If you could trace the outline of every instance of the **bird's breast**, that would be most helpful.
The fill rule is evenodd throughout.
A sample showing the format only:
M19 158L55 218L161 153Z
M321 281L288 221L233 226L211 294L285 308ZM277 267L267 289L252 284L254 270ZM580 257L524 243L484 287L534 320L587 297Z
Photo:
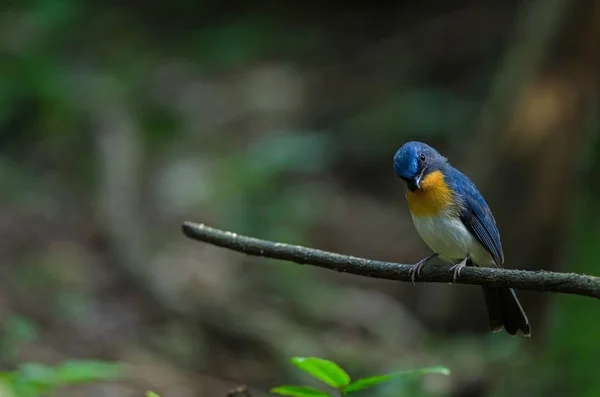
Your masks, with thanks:
M442 258L452 262L456 262L464 259L468 254L477 265L490 266L494 263L491 257L466 227L454 211L446 211L437 216L412 216L415 227L418 233L425 243L435 252L439 254Z
M449 209L453 204L453 196L451 190L444 180L444 176L441 171L435 171L426 175L422 181L419 189L414 192L410 191L406 194L410 211L413 216L424 217L438 216Z

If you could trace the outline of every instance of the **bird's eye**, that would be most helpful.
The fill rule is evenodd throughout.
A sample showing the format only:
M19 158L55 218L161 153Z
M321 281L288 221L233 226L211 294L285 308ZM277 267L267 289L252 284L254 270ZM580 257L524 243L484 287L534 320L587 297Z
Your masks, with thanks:
M424 154L420 154L420 159L421 161L425 161L426 158Z

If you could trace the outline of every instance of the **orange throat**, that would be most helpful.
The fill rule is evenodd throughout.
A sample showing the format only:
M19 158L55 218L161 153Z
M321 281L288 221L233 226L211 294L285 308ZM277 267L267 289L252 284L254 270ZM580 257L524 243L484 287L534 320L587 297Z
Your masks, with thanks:
M452 192L444 180L444 176L441 171L433 171L424 177L420 185L420 188L414 192L410 191L407 194L408 205L410 211L413 216L422 217L436 216L440 214L445 210L452 205Z

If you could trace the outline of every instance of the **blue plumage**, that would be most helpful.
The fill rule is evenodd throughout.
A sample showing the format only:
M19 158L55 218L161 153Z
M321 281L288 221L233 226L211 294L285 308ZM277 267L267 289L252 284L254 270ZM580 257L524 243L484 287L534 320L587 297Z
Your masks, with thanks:
M419 170L419 154L420 146L410 141L399 149L394 157L394 169L397 175L404 180L408 180L415 177Z
M500 236L495 220L489 207L480 192L472 181L458 170L449 164L444 172L447 183L455 195L455 200L459 202L459 214L462 222L477 239L484 248L493 258L497 266L503 267L504 259Z

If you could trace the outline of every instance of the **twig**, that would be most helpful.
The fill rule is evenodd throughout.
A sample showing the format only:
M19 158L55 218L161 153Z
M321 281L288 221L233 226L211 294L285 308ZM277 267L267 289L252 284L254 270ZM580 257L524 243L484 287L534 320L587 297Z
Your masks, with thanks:
M332 270L363 276L383 279L410 282L409 268L413 265L378 261L333 253L301 246L263 240L209 227L203 224L184 222L183 233L190 238L250 255L283 260L316 266ZM572 294L600 298L600 277L589 276L580 274L551 272L468 267L463 269L457 281L458 284L465 284L498 287L509 287L519 289ZM425 282L452 283L452 274L447 266L437 266L433 264L424 267L417 281Z

